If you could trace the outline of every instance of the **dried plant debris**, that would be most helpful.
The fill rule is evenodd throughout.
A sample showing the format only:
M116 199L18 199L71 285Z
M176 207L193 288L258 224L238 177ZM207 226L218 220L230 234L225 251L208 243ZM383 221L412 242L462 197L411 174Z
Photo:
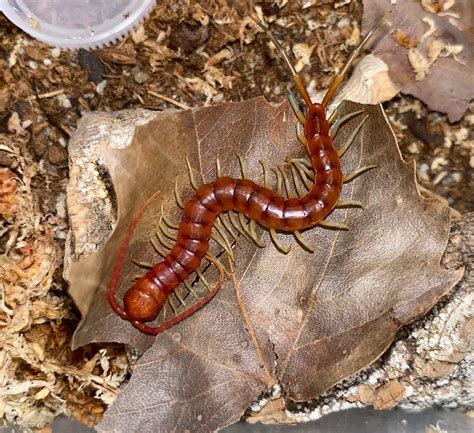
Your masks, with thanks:
M0 348L0 414L3 422L38 429L50 424L57 415L66 413L74 415L90 426L114 398L118 388L128 371L127 359L120 350L86 348L74 354L70 349L71 331L76 323L77 315L68 296L63 292L55 274L61 262L61 251L55 235L61 234L61 226L56 226L53 216L47 221L41 217L38 200L33 194L33 177L42 172L41 166L35 163L25 151L28 132L23 129L30 125L18 121L18 115L11 115L8 122L10 133L0 134L0 149L11 157L10 168L0 168ZM86 419L81 405L86 405L90 413Z
M86 298L90 304L82 311L84 319L76 334L75 344L103 341L125 342L145 353L136 365L130 382L106 415L100 430L147 431L151 425L161 425L165 431L178 423L180 430L209 431L237 420L244 410L262 391L280 383L288 398L301 401L313 398L378 357L390 344L399 325L409 322L425 312L461 277L462 271L446 272L438 264L447 242L449 218L447 209L435 201L422 201L413 179L413 167L402 163L391 131L380 109L365 105L369 117L344 161L344 173L358 166L377 162L379 169L345 187L344 196L363 200L367 204L364 212L338 211L332 217L349 223L352 229L346 233L311 230L304 234L306 241L316 246L314 255L294 247L286 257L270 245L262 249L244 241L235 251L236 260L228 279L216 296L204 309L154 339L139 333L113 313L107 303L105 292L128 221L151 194L159 190L170 219L177 219L172 179L177 175L179 186L190 194L183 156L187 154L200 179L205 182L215 178L214 157L219 152L223 173L238 176L238 169L234 151L246 156L250 178L259 179L261 170L258 160L263 158L269 167L276 165L287 157L300 154L302 150L294 135L294 118L287 104L274 107L260 99L242 103L160 115L137 129L129 147L118 149L108 143L110 125L95 137L93 159L98 154L109 172L116 196L119 216L115 230L100 252L70 263L71 291L81 306ZM152 262L158 260L150 241L162 205L158 202L152 212L141 220L130 248L120 283L121 292L130 286L130 278L141 271L130 260ZM95 119L85 119L73 143L74 159L84 160L80 150L90 148L90 134L97 130ZM91 208L76 213L76 224L96 223ZM339 131L338 146L351 134L358 121L354 119ZM80 201L81 185L74 179L69 197L75 204ZM347 103L346 112L357 111L361 107ZM221 408L219 402L234 395L232 402ZM112 114L108 125L117 124ZM205 408L199 403L203 397L206 401Z
M451 122L460 120L474 97L474 84L472 74L474 67L474 36L471 19L472 5L471 0L458 0L451 2L414 2L410 0L398 0L395 4L390 6L392 12L388 18L391 24L392 31L380 37L373 45L373 53L385 61L389 67L389 74L402 92L415 96L427 104L430 109L446 113ZM363 28L367 30L379 16L387 11L387 2L380 0L364 2Z
M401 150L406 158L416 158L417 177L420 184L445 198L451 206L460 212L465 213L474 211L474 197L471 192L474 188L474 179L472 175L474 167L474 136L473 132L474 120L474 103L470 107L468 112L461 121L455 124L450 124L447 120L447 116L436 112L430 112L425 105L418 100L408 96L402 96L391 101L385 106L391 125L400 144Z

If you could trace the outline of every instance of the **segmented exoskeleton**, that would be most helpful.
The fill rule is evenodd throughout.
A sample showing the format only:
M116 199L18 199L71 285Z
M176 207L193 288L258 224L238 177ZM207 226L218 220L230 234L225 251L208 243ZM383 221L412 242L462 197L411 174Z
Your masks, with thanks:
M306 149L309 160L293 160L298 169L305 171L308 179L307 191L300 193L298 198L285 198L272 192L266 180L264 187L247 178L237 179L221 176L212 182L198 187L193 197L185 204L175 243L168 254L164 254L164 260L153 266L147 273L137 280L124 296L124 308L120 306L115 297L118 276L115 272L109 285L109 301L115 312L132 323L134 327L148 334L158 334L196 311L212 298L223 281L223 272L217 260L208 254L213 227L221 212L236 212L252 221L244 234L256 241L255 222L269 230L273 241L282 252L289 251L277 241L276 231L293 232L298 240L308 249L300 235L300 231L317 225L344 228L343 224L331 223L323 220L335 207L345 205L362 206L358 201L341 202L339 198L343 184L375 166L362 167L348 176L343 176L339 160L350 145L365 119L341 149L336 150L333 146L333 138L340 124L349 118L362 112L353 113L337 120L337 109L327 118L327 107L353 62L368 40L383 22L383 17L368 33L351 55L340 73L335 76L321 103L313 103L298 74L280 45L267 28L258 23L272 41L283 58L307 109L306 115L301 111L294 95L287 90L287 97L298 120L297 133L299 139ZM170 294L197 269L206 254L208 259L216 263L220 270L220 279L210 293L180 314L156 327L150 327L144 323L153 321L158 315ZM118 262L122 261L126 251L122 249ZM225 241L221 245L232 254ZM129 238L133 230L132 226L129 230ZM138 223L138 215L133 224Z

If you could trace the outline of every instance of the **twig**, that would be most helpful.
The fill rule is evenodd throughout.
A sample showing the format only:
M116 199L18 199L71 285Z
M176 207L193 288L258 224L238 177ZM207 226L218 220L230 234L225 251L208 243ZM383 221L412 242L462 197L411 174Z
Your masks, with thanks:
M185 109L189 109L191 108L187 105L174 100L166 96L149 90L148 93L149 95L153 96L162 100L170 103L180 108Z

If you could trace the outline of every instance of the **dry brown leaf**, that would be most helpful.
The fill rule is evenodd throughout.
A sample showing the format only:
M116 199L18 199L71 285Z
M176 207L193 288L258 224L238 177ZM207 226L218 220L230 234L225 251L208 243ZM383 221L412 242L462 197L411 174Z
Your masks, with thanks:
M419 3L409 0L398 0L396 4L390 6L391 13L388 19L391 24L389 29L381 30L370 44L373 48L372 52L387 63L390 76L402 92L415 96L428 105L431 109L447 113L451 122L459 120L467 109L470 101L474 98L474 81L472 73L474 69L474 33L472 27L472 2L468 0L459 0L447 11L441 8L439 14L426 12ZM386 0L364 0L363 31L368 31L376 20L386 12L388 8Z
M288 105L271 106L262 98L254 100L180 112L139 115L142 126L136 128L133 141L128 147L126 138L118 145L116 138L130 135L131 125L120 128L119 114L100 115L101 123L108 116L108 125L115 124L116 131L86 118L82 121L69 153L74 161L69 199L72 228L80 227L89 247L95 233L105 232L108 223L104 217L91 218L98 206L81 206L80 185L74 182L79 173L78 165L86 166L83 147L92 142L93 161L108 169L118 205L118 220L113 234L100 251L70 265L71 292L85 317L75 336L75 346L95 341L121 341L145 352L135 367L130 382L107 412L99 431L165 431L212 431L237 421L247 407L262 391L280 383L288 398L301 401L311 399L380 356L391 342L398 328L425 313L460 277L463 272L450 272L441 268L440 259L446 246L449 229L449 210L436 202L422 200L414 181L414 166L402 161L394 137L380 107L364 106L370 116L343 160L343 171L349 173L362 165L378 164L379 168L344 186L343 197L363 200L366 210L337 210L330 218L348 223L352 229L347 232L312 229L303 235L317 249L313 255L294 245L289 255L282 255L269 243L267 233L261 232L267 247L262 250L247 242L235 250L236 260L233 276L226 281L214 299L200 311L156 338L145 336L117 317L107 304L105 292L123 235L130 219L152 193L160 189L167 214L178 218L173 196L174 176L183 187L188 184L183 158L186 153L206 183L215 178L215 156L219 153L224 174L239 177L235 151L246 157L251 179L261 179L260 158L272 166L303 151L294 134L295 119ZM156 261L148 240L162 204L156 203L153 214L143 218L128 252L129 256L147 261ZM335 143L340 147L361 120L355 117L341 129ZM129 286L129 277L139 271L128 261L120 285L122 292ZM360 110L361 105L346 103L345 112ZM85 251L78 243L76 251Z

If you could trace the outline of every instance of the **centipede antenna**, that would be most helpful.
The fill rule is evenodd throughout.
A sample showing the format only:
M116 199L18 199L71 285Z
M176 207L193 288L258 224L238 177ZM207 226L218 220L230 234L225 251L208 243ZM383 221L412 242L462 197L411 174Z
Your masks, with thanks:
M350 175L343 176L343 183L347 183L351 181L361 174L367 171L378 167L378 165L368 165L370 166L365 166L358 169L352 173L348 174Z
M263 248L266 246L260 242L260 241L254 228L253 233L250 227L246 224L245 217L243 213L239 213L239 220L242 227L245 233L250 237L251 241L255 243L258 247ZM252 220L250 220L250 224L252 224Z
M175 185L174 188L175 198L178 205L181 209L184 209L184 204L180 193L178 189L178 182L176 177L175 181Z
M186 162L188 170L190 182L193 188L193 189L197 190L199 187L199 186L195 178L190 162L187 156L186 157Z
M262 23L256 19L252 17L262 30L266 33L268 38L272 41L280 55L283 59L286 66L291 75L296 86L308 107L312 105L312 102L307 90L303 84L301 78L294 67L285 51L269 29Z
M307 139L305 135L303 125L302 127L301 123L296 123L296 127L295 125L296 130L296 134L299 141L306 147L307 147Z
M216 175L217 177L221 177L222 175L221 166L219 156L219 154L216 158Z
M349 57L346 63L338 74L334 76L321 104L323 107L327 107L330 101L340 86L344 79L348 71L352 65L354 61L359 55L365 46L368 41L372 36L384 22L388 16L389 12L388 12L371 28L367 34L360 43L354 50Z
M340 230L349 230L349 226L343 223L342 223L331 221L321 220L323 221L319 221L317 225L318 225L324 228Z
M285 88L284 91L287 98L293 111L297 118L299 122L298 124L303 126L307 124L307 120L305 116L300 109L299 106L298 102L296 98L293 93L289 89Z
M276 190L277 194L281 196L282 194L282 179L281 174L278 169L274 168L272 168L272 171L275 173L277 181Z
M304 241L301 234L302 233L297 230L296 229L293 233L295 238L300 245L305 249L311 253L314 253L315 249L315 248Z
M236 154L237 158L238 158L241 171L243 180L244 179L248 179L249 178L247 168L244 161L242 156L240 154Z
M364 205L361 201L355 200L339 200L336 205L337 208L357 207L364 209Z
M278 236L275 230L276 229L270 228L272 229L269 229L272 241L278 250L284 254L288 254L291 249L291 246L285 246L279 241Z
M270 189L271 187L271 181L269 171L265 163L261 160L259 160L259 162L261 165L263 170L264 182L264 187Z
M366 115L359 125L356 127L344 144L337 152L339 157L342 157L348 149L353 142L363 125L367 120L369 116L370 115Z
M165 258L169 253L170 252L165 250L155 239L151 238L150 241L153 247L158 254L163 258Z
M304 191L299 178L302 174L299 174L295 165L294 164L290 164L293 180L297 194L300 198L306 195L306 191Z

